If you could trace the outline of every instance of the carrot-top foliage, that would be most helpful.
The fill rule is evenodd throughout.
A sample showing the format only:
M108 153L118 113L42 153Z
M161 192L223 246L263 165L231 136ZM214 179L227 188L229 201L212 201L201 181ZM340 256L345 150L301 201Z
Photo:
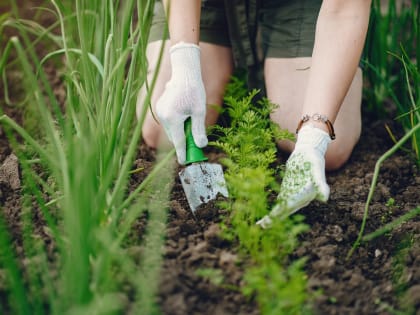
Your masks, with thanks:
M234 79L227 90L225 101L231 122L230 127L214 127L221 135L219 139L213 143L228 155L223 161L227 169L225 175L230 196L229 201L223 205L230 210L229 223L229 228L224 229L226 237L233 239L237 239L244 255L251 258L252 264L246 271L244 276L245 286L242 292L249 297L255 296L262 314L305 314L309 312L308 295L306 288L306 276L303 270L304 264L304 259L290 260L290 255L299 245L298 237L307 227L302 222L303 216L285 217L275 221L272 228L265 230L256 225L256 221L266 215L273 205L270 201L271 197L277 194L279 187L276 177L282 173L282 168L276 169L272 167L276 159L276 140L287 139L293 139L294 135L280 128L270 120L269 115L276 106L264 98L255 104L254 100L258 91L247 92L241 80Z

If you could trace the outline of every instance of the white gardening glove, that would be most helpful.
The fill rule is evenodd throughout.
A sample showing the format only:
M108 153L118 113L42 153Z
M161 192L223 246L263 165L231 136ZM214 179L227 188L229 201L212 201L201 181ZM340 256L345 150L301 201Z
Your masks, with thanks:
M325 153L331 140L328 133L311 125L305 125L299 132L297 141L293 152L290 156L286 164L286 170L277 199L277 203L271 212L256 223L265 229L271 226L273 217L284 216L290 215L309 204L312 200L318 200L324 202L328 200L330 190L325 178Z
M167 84L164 92L156 104L156 113L159 120L163 126L166 133L176 150L178 161L181 165L185 163L186 146L186 142L184 130L184 123L187 118L191 116L192 130L192 134L196 145L200 148L206 146L208 142L205 130L206 98L204 86L201 75L200 54L200 49L197 45L181 42L171 47L170 52L171 69L172 69L171 79Z

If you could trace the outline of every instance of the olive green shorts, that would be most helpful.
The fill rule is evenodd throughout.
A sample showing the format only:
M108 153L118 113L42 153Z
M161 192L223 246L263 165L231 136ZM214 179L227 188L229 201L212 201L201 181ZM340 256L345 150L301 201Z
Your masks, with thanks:
M313 48L316 22L321 4L323 0L253 0L257 2L258 11L256 14L258 29L260 47L263 53L264 57L285 58L304 57L311 57ZM225 1L232 1L230 0L202 0L202 7L200 33L200 41L230 47L233 41L231 41L229 28L234 24L227 21L233 17L230 11L225 9ZM157 1L156 3L149 41L154 41L168 38L165 14L161 2ZM245 11L243 15L248 15Z

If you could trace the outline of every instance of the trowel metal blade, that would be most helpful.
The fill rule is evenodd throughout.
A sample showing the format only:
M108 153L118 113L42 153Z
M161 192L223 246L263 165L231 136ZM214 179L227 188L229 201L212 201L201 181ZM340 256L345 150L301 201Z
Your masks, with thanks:
M223 196L228 197L228 193L221 165L218 164L202 162L203 163L195 163L188 166L179 172L180 179L189 204L192 211L194 213L199 205L207 203L211 200L215 199L218 193L222 194Z

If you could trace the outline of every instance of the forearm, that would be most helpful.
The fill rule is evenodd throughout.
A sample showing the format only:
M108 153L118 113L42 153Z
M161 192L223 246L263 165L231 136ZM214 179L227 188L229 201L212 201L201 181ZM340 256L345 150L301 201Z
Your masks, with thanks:
M201 0L164 0L164 5L168 18L169 32L172 45L182 42L198 44L199 40L200 19L201 11Z
M324 0L320 12L317 23L314 48L312 59L311 71L303 108L303 114L312 114L317 113L325 115L329 118L331 122L334 122L340 107L356 72L365 41L369 19L371 0Z

